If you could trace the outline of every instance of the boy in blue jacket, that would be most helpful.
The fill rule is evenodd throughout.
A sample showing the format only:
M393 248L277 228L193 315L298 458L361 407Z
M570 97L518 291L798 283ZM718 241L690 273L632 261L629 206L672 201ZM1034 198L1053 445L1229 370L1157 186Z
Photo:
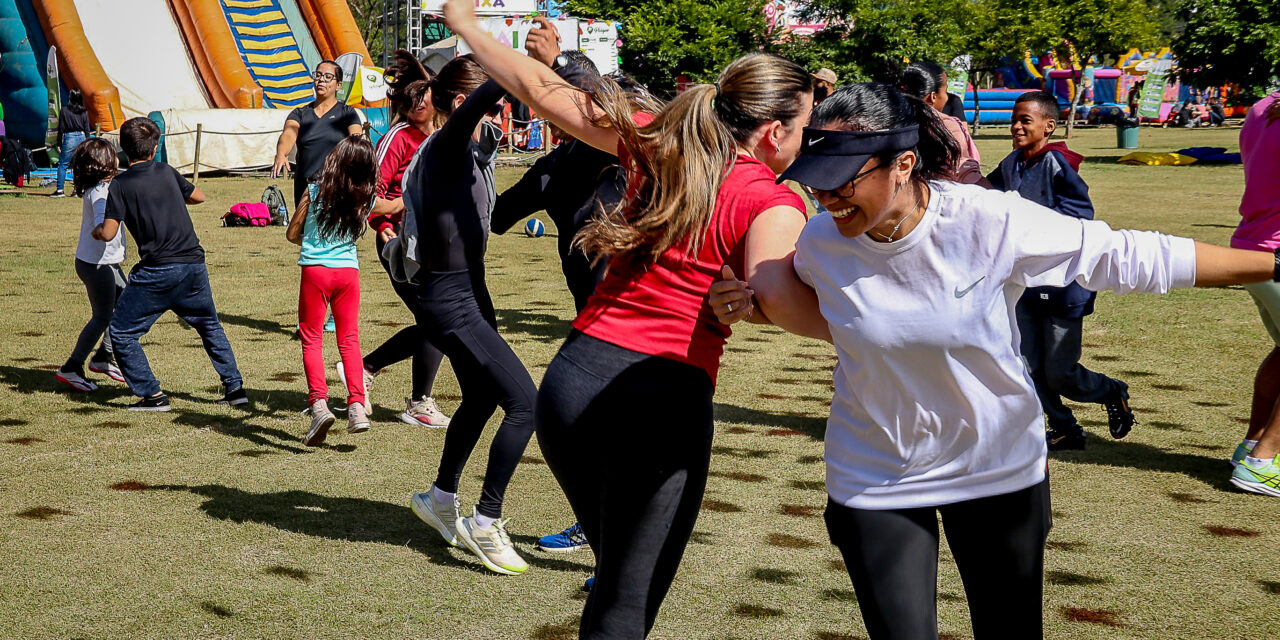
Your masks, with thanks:
M1125 437L1135 422L1128 400L1128 384L1087 369L1079 363L1082 346L1082 319L1093 312L1095 294L1074 283L1066 287L1044 287L1028 288L1015 309L1021 338L1021 352L1027 362L1038 395L1048 420L1047 441L1050 450L1084 449L1086 437L1071 410L1061 402L1063 397L1078 402L1101 403L1106 407L1111 435L1117 439ZM993 187L1005 191L1017 191L1021 196L1066 215L1093 220L1094 213L1087 186L1077 172L1082 156L1067 149L1065 143L1048 141L1056 127L1059 107L1055 96L1043 90L1020 95L1015 104L1010 128L1014 149L987 178Z

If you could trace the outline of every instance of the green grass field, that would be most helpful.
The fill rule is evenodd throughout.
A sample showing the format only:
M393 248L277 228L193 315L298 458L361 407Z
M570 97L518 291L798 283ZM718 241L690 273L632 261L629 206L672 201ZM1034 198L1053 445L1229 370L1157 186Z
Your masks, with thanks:
M0 195L0 355L0 638L572 638L591 566L589 552L550 557L531 550L536 537L568 526L573 518L534 441L507 494L508 528L532 568L521 578L489 574L471 555L449 548L408 509L408 495L430 486L444 433L410 427L394 420L409 385L408 364L398 365L377 379L373 431L356 437L337 430L322 449L301 447L305 394L299 343L292 339L297 293L296 251L280 229L221 229L217 219L235 201L257 201L267 178L202 178L210 202L191 209L208 258L218 308L256 406L248 414L214 405L222 391L194 333L167 314L144 341L153 366L174 403L170 414L138 415L123 410L132 399L123 385L105 381L97 394L68 394L53 378L90 311L72 264L80 217L79 200ZM1099 295L1096 314L1085 323L1085 363L1128 381L1141 425L1122 443L1109 440L1101 407L1081 406L1077 412L1092 435L1087 450L1052 458L1054 522L1046 558L1045 636L1052 638L1263 638L1280 623L1280 502L1232 490L1227 459L1244 431L1255 368L1271 346L1246 292L1231 288L1175 292L1167 297ZM652 637L845 639L864 635L850 581L823 530L822 433L831 390L832 349L764 327L743 326L729 342L716 398L717 432L705 510ZM1083 169L1100 216L1115 225L1159 230L1224 244L1234 229L1242 186L1241 167L1134 167L1115 165L1114 130L1080 130L1070 146L1089 157ZM491 238L488 272L502 332L538 381L568 328L573 306L561 278L552 240L512 235ZM368 236L363 242L362 340L367 352L412 319L391 291ZM954 565L944 550L939 579L940 629L948 639L970 637L964 594ZM1237 130L1142 130L1144 151L1213 144L1237 150ZM1009 149L1004 130L987 129L978 137L988 171ZM486 436L463 477L463 503L475 502L487 449ZM434 391L447 413L460 401L447 366ZM664 398L645 398L655 421L664 419ZM515 181L518 168L500 170L501 185Z

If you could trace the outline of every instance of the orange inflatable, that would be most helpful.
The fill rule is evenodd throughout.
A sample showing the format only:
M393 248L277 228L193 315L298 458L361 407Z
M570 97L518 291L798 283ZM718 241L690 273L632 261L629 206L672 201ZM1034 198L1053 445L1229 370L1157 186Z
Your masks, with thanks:
M334 60L338 56L333 51L334 47L329 41L320 16L310 0L298 0L298 5L310 31L313 39L320 54L323 59Z
M125 121L117 90L103 69L84 34L78 13L72 0L33 0L33 4L42 27L51 45L56 46L60 65L70 86L81 90L93 123L101 126L103 131L115 131Z
M194 37L195 31L189 9L183 0L170 0L170 6L176 18L184 39L188 43L198 43L194 45L188 44L188 48L197 67L203 84L208 92L215 107L220 108L233 108L233 103L227 96L220 83L216 81L216 75L203 47L199 45L199 37Z
M332 60L345 53L356 53L362 56L361 66L368 66L374 63L346 0L298 0L298 3L322 57ZM365 101L364 106L377 107L385 105L385 99L373 102Z
M328 55L329 59L334 59L338 56L347 53L357 53L363 56L361 66L373 65L373 61L370 55L358 26L356 23L346 0L302 0L303 3L311 6L320 19L321 28L325 34L325 38L331 49Z
M209 69L201 65L200 70L212 97L217 101L219 90L224 101L216 106L227 108L263 108L263 93L245 66L218 0L171 0L188 44L199 66L202 57ZM213 86L214 82L218 85L217 92Z

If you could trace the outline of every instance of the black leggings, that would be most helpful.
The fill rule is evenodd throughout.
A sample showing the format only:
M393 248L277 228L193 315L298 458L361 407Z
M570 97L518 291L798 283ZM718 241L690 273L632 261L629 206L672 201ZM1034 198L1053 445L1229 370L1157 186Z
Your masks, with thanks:
M937 524L939 513L967 596L975 638L1042 638L1043 550L1051 524L1049 484L1048 480L1015 492L936 507L887 510L853 509L829 500L825 516L831 540L841 552L848 567L864 622L872 640L932 640L938 637L936 617L939 530Z
M488 517L500 518L504 493L533 432L533 411L536 389L526 368L498 332L493 307L482 276L466 271L421 273L413 310L422 334L448 356L461 390L462 401L452 418L446 434L435 486L443 491L456 493L460 476L488 420L500 405L505 414L492 443L477 512Z
M644 638L650 630L675 575L698 514L706 485L713 431L712 382L703 369L669 359L637 353L573 331L549 366L539 391L536 433L545 458L565 493L596 558L596 580L585 604L580 626L582 640ZM652 409L661 398L661 415Z
M433 346L431 342L425 338L417 323L403 328L377 348L363 357L365 370L375 372L412 357L412 399L417 400L430 395L443 358L442 352ZM410 310L415 306L418 291L414 285L389 278L394 291ZM390 276L389 264L381 255L383 243L380 238L376 241L380 261Z

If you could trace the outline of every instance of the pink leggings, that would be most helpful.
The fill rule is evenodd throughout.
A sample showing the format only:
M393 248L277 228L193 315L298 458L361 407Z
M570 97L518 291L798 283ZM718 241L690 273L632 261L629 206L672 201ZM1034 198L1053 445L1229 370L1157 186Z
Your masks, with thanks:
M362 372L363 366L358 328L360 299L359 270L355 268L333 268L322 266L303 266L299 297L299 330L303 352L303 361L308 387L308 403L329 398L322 348L323 326L326 320L326 309L331 308L335 320L338 349L346 372L355 374L347 376L348 392L348 404L355 402L366 403Z

